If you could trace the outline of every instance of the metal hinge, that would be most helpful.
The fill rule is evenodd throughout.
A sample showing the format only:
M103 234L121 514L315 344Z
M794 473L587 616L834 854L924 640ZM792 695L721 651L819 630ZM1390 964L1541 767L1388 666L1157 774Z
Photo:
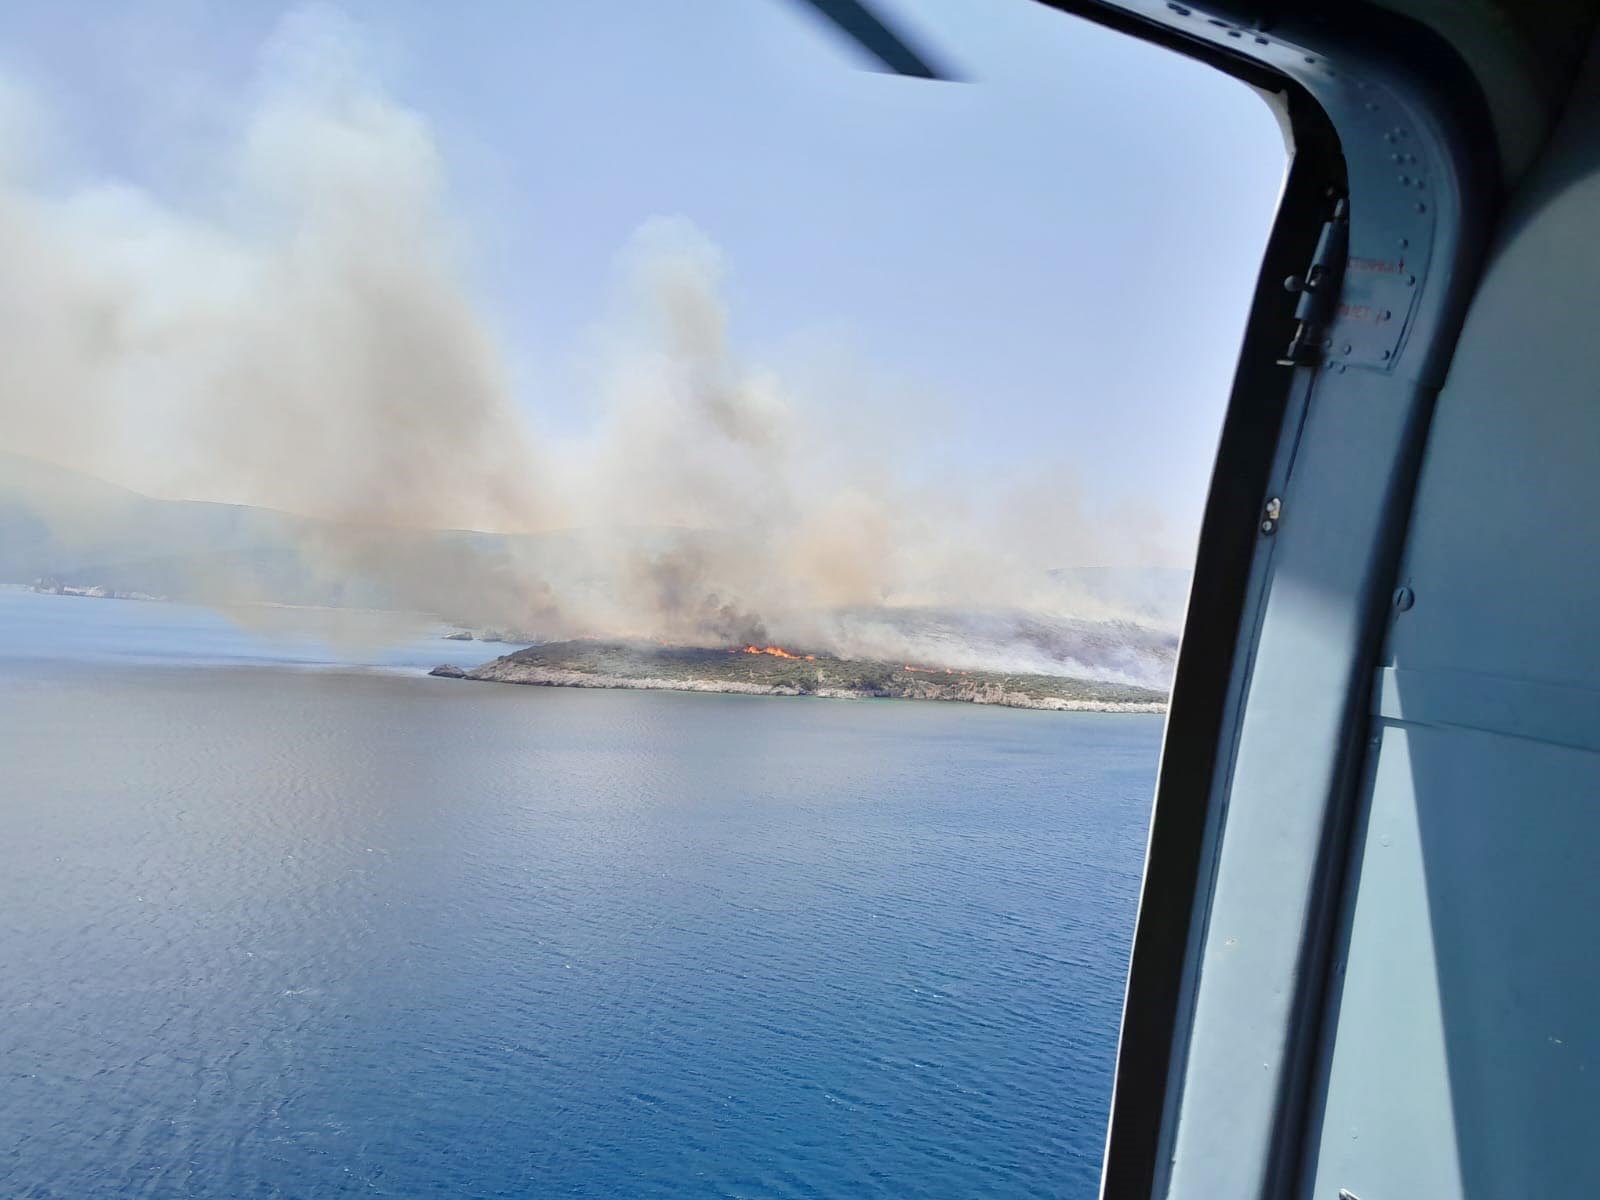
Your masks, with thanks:
M1285 366L1317 363L1323 346L1324 332L1333 313L1345 266L1348 241L1347 201L1341 197L1336 200L1332 216L1323 226L1311 261L1304 275L1291 275L1284 282L1285 289L1300 296L1295 313L1297 329L1280 363Z

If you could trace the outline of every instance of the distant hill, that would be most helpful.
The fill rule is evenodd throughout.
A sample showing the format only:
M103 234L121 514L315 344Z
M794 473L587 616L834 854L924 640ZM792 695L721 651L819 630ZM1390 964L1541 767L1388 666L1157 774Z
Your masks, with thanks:
M208 603L262 602L345 607L414 609L419 598L418 577L458 575L469 559L476 570L505 553L512 539L469 531L357 530L314 518L246 505L152 498L69 469L12 454L0 453L0 582L29 583L42 577L79 587L96 586ZM545 550L559 556L561 535L545 535Z
M57 466L11 454L0 454L0 579L20 583L47 576L77 586L103 585L115 589L189 598L270 599L304 603L337 602L337 589L313 586L303 575L295 548L308 519L246 506L156 499Z

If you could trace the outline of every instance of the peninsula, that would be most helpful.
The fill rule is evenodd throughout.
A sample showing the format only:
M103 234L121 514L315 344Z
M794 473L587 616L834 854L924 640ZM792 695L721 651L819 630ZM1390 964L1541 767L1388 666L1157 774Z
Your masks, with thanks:
M1164 713L1167 695L1156 689L1053 675L955 669L907 663L851 660L765 645L706 648L577 639L529 646L470 669L446 665L433 668L432 675L469 680L560 687L646 689L839 698L881 698L972 703L1045 710Z

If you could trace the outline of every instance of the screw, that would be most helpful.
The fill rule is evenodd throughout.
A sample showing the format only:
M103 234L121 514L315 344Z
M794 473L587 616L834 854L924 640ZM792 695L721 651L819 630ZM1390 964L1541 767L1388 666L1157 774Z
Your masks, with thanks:
M1415 596L1413 590L1408 586L1400 586L1393 595L1393 605L1397 611L1402 612L1410 610L1415 602Z

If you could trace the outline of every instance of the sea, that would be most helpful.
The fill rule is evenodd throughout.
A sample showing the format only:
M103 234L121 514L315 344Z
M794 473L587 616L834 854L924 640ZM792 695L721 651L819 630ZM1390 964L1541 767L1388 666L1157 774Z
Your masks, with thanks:
M1038 712L949 704L518 687L427 677L436 662L472 666L507 647L442 640L444 629L381 614L210 609L0 589L0 1195L8 1198L243 1197L1094 1197L1162 717Z

